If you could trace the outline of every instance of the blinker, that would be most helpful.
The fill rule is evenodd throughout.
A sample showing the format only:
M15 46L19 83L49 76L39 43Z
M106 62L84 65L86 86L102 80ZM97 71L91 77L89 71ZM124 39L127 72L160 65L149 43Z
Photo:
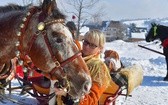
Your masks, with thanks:
M154 36L158 35L157 34L156 30L157 32L157 26L154 26L154 31L153 29L154 33Z
M40 31L44 30L45 26L45 23L44 22L40 22L37 26L38 30Z

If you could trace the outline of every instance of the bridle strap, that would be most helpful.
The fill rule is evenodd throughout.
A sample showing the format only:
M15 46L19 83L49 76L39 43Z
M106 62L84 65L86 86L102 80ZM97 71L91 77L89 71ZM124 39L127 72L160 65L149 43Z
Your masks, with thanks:
M71 57L60 63L60 64L61 65L57 68L55 68L50 71L50 74L52 74L56 72L58 70L56 69L60 69L58 68L60 67L61 68L65 66L67 64L71 62L75 59L82 55L81 52L79 52L77 53ZM64 71L63 68L62 70Z
M80 56L81 56L81 52L79 52L69 58L62 62L61 63L58 61L53 53L52 49L51 48L51 44L50 46L49 40L47 36L46 32L43 32L44 39L48 49L55 64L56 65L49 73L52 79L52 74L54 74L58 69L60 71L63 76L65 73L64 69L63 68L64 66L70 62L72 62L72 61Z
M71 57L60 63L57 59L53 52L51 48L51 46L49 42L49 40L47 36L46 29L36 31L33 36L32 36L30 41L28 42L28 46L27 50L25 49L23 49L23 39L24 33L26 30L28 26L28 24L30 20L34 13L38 11L36 8L32 8L26 15L25 20L23 18L23 22L20 26L20 30L18 34L17 35L19 36L20 46L19 44L18 49L20 52L20 56L19 56L23 61L25 65L23 66L30 66L26 63L25 58L26 54L28 54L29 53L31 49L33 44L37 38L38 35L42 34L44 38L46 44L50 54L51 54L51 57L56 66L48 73L51 77L51 80L54 73L55 74L57 70L59 70L63 76L64 74L65 76L65 72L63 68L66 64L67 64L80 56L81 56L81 52L76 53L76 54ZM55 19L57 20L48 21L44 22L45 26L50 25L54 23L61 23L65 21L62 19Z
M42 34L44 38L45 42L50 53L51 57L53 60L56 66L52 69L49 73L51 77L52 80L52 74L54 74L56 70L59 70L63 76L65 73L63 69L60 65L60 64L56 58L51 48L51 46L49 42L49 40L47 36L46 31L43 31Z
M30 52L31 49L33 44L37 38L37 37L40 33L38 30L32 37L30 41L28 42L28 46L29 46L27 51L25 52Z
M61 67L63 67L70 62L71 62L75 59L82 55L82 53L80 51L71 57L62 62L61 63Z
M158 35L157 34L156 30L157 32L157 26L154 26L154 31L153 29L154 33L154 36Z

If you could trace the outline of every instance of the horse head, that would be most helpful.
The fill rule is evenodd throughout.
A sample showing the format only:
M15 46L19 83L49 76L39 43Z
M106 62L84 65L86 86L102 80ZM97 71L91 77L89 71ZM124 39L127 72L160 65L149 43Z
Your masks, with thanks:
M149 42L153 41L158 38L158 34L157 36L158 32L157 34L158 29L157 31L158 25L155 23L151 23L151 27L146 36L146 41Z
M163 25L155 24L157 23L153 23L152 22L151 27L146 36L146 41L149 42L153 41L157 39L161 40L163 42L167 37L168 39L168 27Z
M0 37L4 43L2 43L0 57L0 63L4 63L16 56L17 56L21 65L26 65L25 55L28 55L31 59L35 66L39 69L51 79L53 80L57 80L60 82L64 81L64 86L62 83L62 87L66 87L69 88L69 94L75 98L79 98L83 95L89 92L91 85L91 80L89 72L87 66L82 58L81 53L76 45L73 40L72 35L68 28L66 27L65 23L65 16L61 13L59 11L56 5L55 0L44 0L42 6L38 7L33 6L28 9L23 10L19 9L20 10L11 11L3 15L0 19L0 24L2 27ZM24 67L25 71L28 68ZM9 51L6 51L8 47Z

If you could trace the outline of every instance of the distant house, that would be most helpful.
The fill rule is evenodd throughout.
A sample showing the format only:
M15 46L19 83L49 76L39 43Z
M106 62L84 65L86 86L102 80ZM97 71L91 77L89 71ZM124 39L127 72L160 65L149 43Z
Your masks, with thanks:
M136 40L144 40L145 38L145 36L147 32L147 28L145 27L135 27L134 29L130 30L129 34L130 34L128 39L133 41Z
M139 33L142 32L147 32L147 28L145 27L136 27L131 31L134 32L138 33L139 31Z
M115 21L111 20L109 21L102 21L102 24L98 24L92 23L91 22L86 24L82 24L82 28L80 30L79 40L82 40L85 33L90 30L93 29L97 29L102 30L102 32L106 35L105 38L106 36L106 41L111 41L119 39L127 41L128 40L144 40L145 38L145 36L147 32L148 24L145 23L145 20L127 20Z
M106 40L107 42L119 39L123 39L124 35L126 31L126 27L119 21L103 21L102 24L102 30L103 32L106 36Z
M89 29L101 29L101 25L96 25L98 24L94 25L96 24L86 24L81 27L87 26L85 27L89 27Z
M124 25L125 23L127 26L127 34L126 32L127 39L128 41L132 41L143 40L145 39L145 36L147 32L148 24L145 23L145 20L138 19L136 20L122 21Z

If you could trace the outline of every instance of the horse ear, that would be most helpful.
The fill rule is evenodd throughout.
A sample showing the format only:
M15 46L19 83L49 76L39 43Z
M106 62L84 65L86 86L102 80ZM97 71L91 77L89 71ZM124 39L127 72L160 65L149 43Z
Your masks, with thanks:
M42 4L42 9L43 13L45 13L49 15L50 14L51 14L54 9L57 8L56 1L54 0L50 1L52 0L44 0Z
M57 8L57 5L56 0L52 0L53 8Z
M152 28L153 27L157 25L154 21L153 23L151 23Z

